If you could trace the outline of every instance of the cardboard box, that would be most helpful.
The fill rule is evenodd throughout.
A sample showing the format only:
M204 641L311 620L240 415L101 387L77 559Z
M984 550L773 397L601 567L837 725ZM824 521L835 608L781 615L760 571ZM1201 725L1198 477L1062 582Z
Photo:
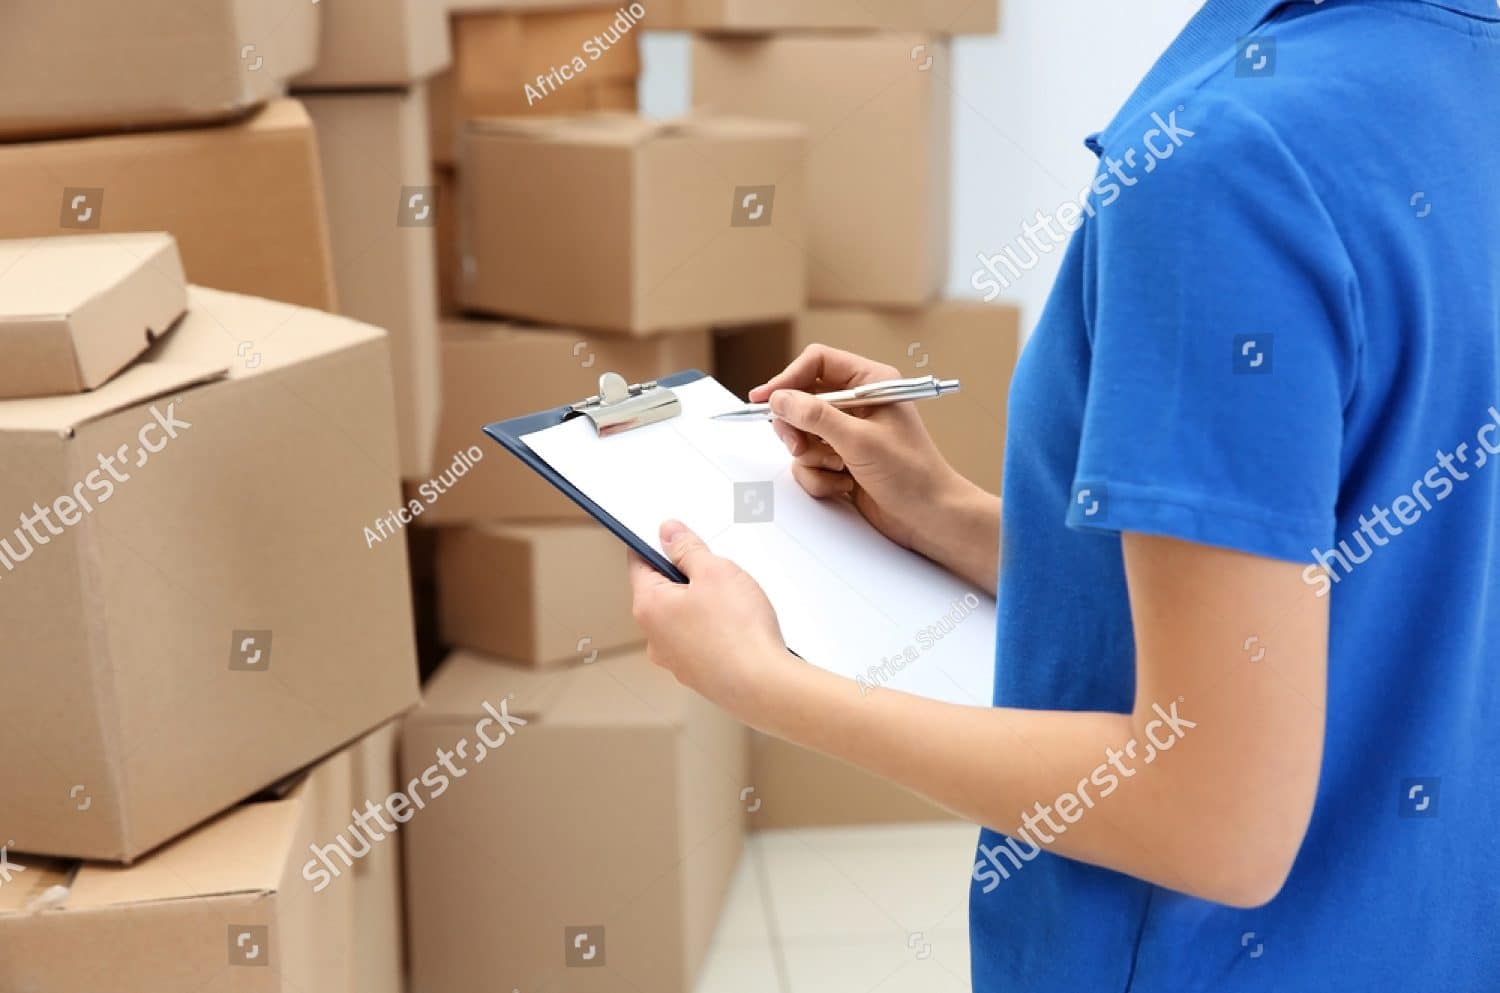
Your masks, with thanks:
M924 31L942 35L993 34L999 29L999 0L814 0L653 0L647 6L646 27L655 30L686 30L728 32L760 32L814 30L843 30Z
M90 394L0 403L0 621L15 668L0 699L0 795L6 798L5 834L14 851L128 862L411 706L417 692L404 549L367 549L361 529L399 500L387 349L380 330L311 310L193 287L187 316L133 367Z
M805 256L812 302L904 306L922 305L937 295L947 280L949 242L950 92L945 72L932 70L928 58L941 65L947 62L947 41L929 34L799 34L758 38L696 36L693 43L693 103L699 110L800 122L808 131L807 181L809 207Z
M419 87L405 90L309 95L303 98L318 135L341 313L389 331L403 478L425 478L433 469L435 434L441 405L435 222L442 205L431 175L427 144L426 102Z
M619 79L584 78L576 80L565 89L554 92L544 101L529 106L523 95L500 96L484 101L482 110L465 111L454 103L451 74L444 74L434 78L428 89L433 161L439 167L456 167L459 155L459 137L466 119L487 117L565 116L603 111L634 113L638 108L637 80L633 78Z
M606 652L643 641L643 636L632 618L626 550L617 537L593 521L570 523L485 524L441 530L438 560L441 620L445 643L525 664L586 663Z
M321 39L314 68L292 80L296 89L363 88L403 87L427 78L444 69L451 61L446 10L442 0L319 0L322 17Z
M402 780L411 781L436 768L439 749L464 755L462 742L501 734L485 705L522 718L497 753L465 762L463 776L404 829L412 988L427 993L461 993L481 989L580 989L611 993L690 993L742 846L743 811L739 793L745 774L745 729L634 652L576 668L546 672L516 668L473 655L453 655L430 683L422 707L408 717L403 729ZM525 899L497 899L497 894L525 894Z
M464 308L542 322L639 335L711 324L736 324L789 316L805 305L805 261L801 250L804 202L802 159L808 153L801 129L791 124L705 117L666 123L628 115L601 114L585 117L469 122L461 171L464 183L463 274L460 297Z
M1009 388L1020 347L1019 310L1007 305L951 299L915 311L891 311L860 308L812 308L795 321L719 334L715 341L715 367L719 380L741 395L780 372L809 344L821 343L894 366L905 376L938 375L963 381L960 394L916 405L935 441L955 469L993 494L1001 491Z
M0 238L31 238L73 233L164 231L176 237L189 281L198 284L326 310L336 306L323 192L313 127L300 103L278 99L245 120L233 124L185 130L0 145Z
M319 6L300 0L195 0L191 3L146 0L125 4L102 2L57 3L53 0L6 0L3 33L12 40L0 65L0 137L7 140L200 124L232 118L282 93L286 81L314 65L318 46Z
M455 317L459 314L458 294L461 275L460 215L461 189L455 170L435 165L433 172L433 182L436 188L438 215L435 229L436 245L436 274L439 314L443 317Z
M457 162L457 141L466 120L480 117L561 114L597 110L635 110L635 83L641 72L637 18L623 8L574 5L568 9L455 15L451 22L452 68L435 79L431 92L434 160L448 165Z
M766 829L916 822L955 819L953 814L898 785L835 758L751 730L750 735L750 780L761 805L747 815L747 824L758 830Z
M497 322L451 321L443 324L444 409L439 431L439 463L444 463L473 448L483 459L471 467L452 467L413 493L424 524L551 519L587 519L583 511L482 433L485 424L574 402L597 394L600 373L615 370L633 384L685 369L708 370L712 351L709 332L700 330L636 340L552 328L546 329Z
M371 846L369 854L353 864L351 879L354 897L355 983L352 993L404 993L406 956L399 838L392 838L384 843ZM399 721L393 721L365 736L348 750L351 759L354 794L349 810L364 810L367 800L379 805L396 792L399 751ZM320 844L329 842L332 836L319 839ZM347 821L339 829L347 830Z
M371 922L396 918L401 910L393 876L345 878L318 892L304 873L310 847L333 842L365 797L353 772L362 744L336 754L276 792L244 804L128 868L91 864L71 864L17 858L27 869L0 890L0 988L31 993L78 993L85 990L149 991L153 993L200 993L205 989L231 989L248 993L389 993L399 988L384 977L391 964L390 949L377 944L386 935ZM375 845L366 861L396 859L396 841Z
M169 235L159 234L80 236L0 242L0 398L14 398L83 392L101 385L136 358L186 311L186 282L176 244Z

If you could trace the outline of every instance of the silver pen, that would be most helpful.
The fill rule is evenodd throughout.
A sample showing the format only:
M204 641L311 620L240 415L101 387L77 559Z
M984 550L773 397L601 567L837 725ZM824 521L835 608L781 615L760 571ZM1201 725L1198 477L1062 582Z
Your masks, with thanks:
M870 383L848 389L815 395L839 409L848 409L933 398L959 392L961 381L954 379L942 380L932 376L893 380ZM773 416L768 403L756 403L712 416L713 420L734 421L768 420Z

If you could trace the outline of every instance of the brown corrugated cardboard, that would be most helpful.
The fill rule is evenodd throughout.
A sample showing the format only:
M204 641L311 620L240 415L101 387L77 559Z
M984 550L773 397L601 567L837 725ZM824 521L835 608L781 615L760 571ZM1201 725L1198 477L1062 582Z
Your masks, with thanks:
M458 178L454 169L435 166L433 172L438 214L435 230L436 246L436 277L440 316L453 317L458 315L458 297L461 259L459 206L461 194Z
M806 253L812 302L915 306L933 299L947 280L949 202L950 88L946 82L947 42L937 36L917 34L797 34L762 38L698 37L693 40L693 103L699 110L801 122L808 129L808 206Z
M399 499L387 348L380 330L311 310L194 287L187 316L132 367L92 393L0 403L0 625L16 668L0 703L0 795L6 798L5 834L17 851L127 862L405 709L417 695L405 553L401 547L366 548L361 529Z
M943 35L992 34L999 28L999 0L814 0L655 0L647 5L646 27L655 30L741 31L748 32L878 29L888 31L925 31Z
M111 232L165 231L176 237L188 278L192 283L328 310L336 306L323 194L313 128L301 104L281 99L236 124L152 133L0 145L0 238L31 238L92 231Z
M309 94L303 98L318 135L341 313L389 331L403 478L424 478L432 471L436 430L441 403L437 310L435 221L442 206L432 179L427 146L426 102L419 87L406 90Z
M450 57L446 10L442 0L319 0L322 17L321 39L314 68L291 81L298 90L308 89L401 87L426 79L449 65Z
M635 19L627 10L575 4L571 9L459 15L451 19L453 66L435 79L430 95L432 100L433 152L435 160L449 165L457 160L457 140L464 121L477 117L562 114L595 110L634 109L634 86L641 69ZM624 94L629 96L629 105L622 105Z
M366 795L356 775L357 756L370 748L363 742L320 763L282 792L247 802L128 868L85 863L77 866L18 858L27 868L0 891L0 988L31 993L78 993L85 990L150 991L154 993L199 993L208 988L250 993L396 993L400 977L387 978L394 962L390 945L382 946L401 910L395 877L390 873L342 880L318 892L302 873L310 847L333 840ZM395 870L396 842L388 839L363 861L385 860Z
M747 824L757 830L765 829L911 822L953 819L954 815L897 785L840 760L754 731L750 733L750 780L760 805L747 815Z
M99 1L58 3L53 0L6 0L3 33L11 41L0 64L0 138L41 137L206 123L232 117L282 93L285 82L313 65L318 47L319 6L304 0L197 0L186 4L169 0L140 0L126 5Z
M521 663L538 665L596 660L598 654L640 642L643 636L631 616L627 558L619 539L593 521L574 523L485 524L441 530L438 560L442 637L449 644Z
M125 367L173 324L186 309L186 283L175 241L168 235L158 233L80 236L0 241L0 399L82 392L97 387Z
M355 967L354 993L403 993L405 972L405 940L399 839L391 839L373 846L369 854L354 864L352 875L354 901ZM352 760L353 797L350 810L364 809L368 800L379 805L396 792L399 744L399 722L392 722L367 735L348 750ZM319 844L329 842L327 837L318 839Z
M773 377L810 344L821 343L892 365L908 376L934 375L962 379L962 392L937 402L916 405L940 449L958 472L991 492L998 493L1001 485L1009 388L1020 345L1019 311L1007 305L951 300L913 311L874 310L865 308L812 308L795 321L717 334L715 365L717 377L740 395Z
M482 461L458 475L452 469L433 485L427 484L413 496L424 509L419 521L424 524L533 519L584 518L583 512L532 471L481 433L485 424L570 403L598 393L599 374L615 370L633 384L685 369L708 370L712 351L709 332L700 330L636 339L484 321L450 321L443 324L444 409L438 436L439 461L442 465L473 446L481 453Z
M630 115L602 114L567 118L469 121L460 172L464 183L463 269L460 298L466 308L547 323L639 334L711 324L744 323L792 315L805 304L805 262L801 249L804 202L802 160L807 151L799 126L706 116L665 123Z
M404 722L401 778L408 782L435 768L439 751L466 753L457 743L497 731L484 703L526 720L487 761L465 762L464 775L404 828L412 988L427 993L459 993L479 989L587 989L604 992L689 993L742 846L745 737L743 727L689 691L635 652L549 673L518 668L473 655L453 655L429 684L424 704ZM497 899L496 893L526 894L524 899Z

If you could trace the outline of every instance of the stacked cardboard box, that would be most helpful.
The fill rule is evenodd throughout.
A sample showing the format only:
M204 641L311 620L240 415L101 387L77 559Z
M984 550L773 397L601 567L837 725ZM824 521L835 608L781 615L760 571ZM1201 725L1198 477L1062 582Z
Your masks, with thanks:
M14 50L0 69L0 341L0 616L17 666L0 701L0 794L6 797L0 897L0 988L52 993L108 988L186 990L210 987L400 991L397 852L390 844L329 893L306 876L303 851L345 823L357 793L387 794L394 779L394 724L418 698L406 563L400 547L369 551L362 530L400 500L396 424L386 332L323 312L337 305L318 149L305 107L285 97L288 81L314 69L323 6L292 0L66 5L20 0L4 16Z
M438 283L442 314L457 316L462 262L457 204L461 193L460 148L465 122L486 118L537 118L600 111L634 112L640 67L639 40L635 19L595 0L563 3L491 3L480 0L449 0L452 61L450 69L434 77L428 87L430 146L439 194L438 239Z
M789 319L807 304L802 242L804 129L794 124L703 115L667 123L634 116L637 7L523 10L481 8L456 10L452 25L453 67L432 86L433 155L438 164L440 268L444 299L442 412L438 433L439 469L429 481L409 484L402 522L438 527L433 565L435 642L454 650L433 676L403 735L403 776L420 782L443 751L482 742L499 706L524 723L501 757L451 775L453 797L433 804L408 834L409 926L414 985L430 993L460 993L477 985L556 986L571 955L605 988L691 989L741 844L747 738L743 727L684 691L639 653L641 635L629 612L626 554L616 538L481 433L485 424L598 394L600 374L615 371L634 384L685 369L712 370L712 327ZM552 896L515 914L486 904L497 879ZM519 801L528 810L524 822L496 814ZM590 826L607 819L617 826L603 843Z
M565 989L691 991L742 846L745 739L742 727L635 651L592 665L542 671L507 666L467 653L454 654L428 685L422 706L407 719L402 744L402 781L414 784L429 806L407 829L406 848L413 989L431 993L485 989Z
M941 300L948 267L949 170L951 89L948 83L950 36L997 30L997 3L954 0L890 3L879 0L675 0L653 6L649 26L703 31L693 38L693 103L697 109L801 123L809 134L806 260L812 306L794 320L719 332L715 337L718 378L741 394L766 381L814 342L845 349L896 367L904 375L961 376L965 387L959 397L920 410L941 449L956 468L984 487L998 492L1002 467L1006 398L1018 347L1017 315L1013 308ZM873 776L785 743L754 735L751 777L765 803L755 822L762 826L880 822L946 816L939 809Z
M322 42L318 64L293 82L316 127L331 228L333 261L342 313L387 329L391 335L403 478L424 479L432 472L440 395L435 236L438 212L443 208L429 161L426 80L446 67L450 58L444 11L438 0L381 0L375 3L325 0Z

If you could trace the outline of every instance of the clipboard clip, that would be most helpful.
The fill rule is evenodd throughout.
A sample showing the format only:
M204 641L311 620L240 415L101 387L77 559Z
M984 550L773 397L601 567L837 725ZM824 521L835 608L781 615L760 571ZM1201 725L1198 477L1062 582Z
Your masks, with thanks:
M673 390L652 381L629 385L621 375L608 371L599 377L599 394L570 405L566 418L580 415L588 417L593 423L599 436L605 437L641 426L677 417L681 412L681 402Z

